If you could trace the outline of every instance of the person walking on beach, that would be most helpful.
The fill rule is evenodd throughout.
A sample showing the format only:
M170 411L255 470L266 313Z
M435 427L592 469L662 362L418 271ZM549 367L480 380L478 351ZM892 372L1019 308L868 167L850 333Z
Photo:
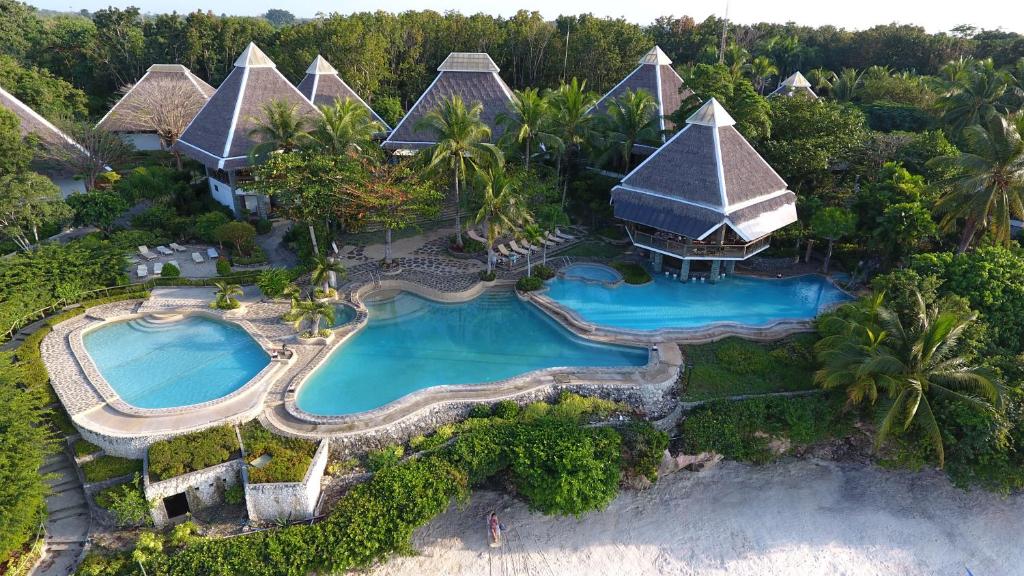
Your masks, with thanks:
M490 547L497 547L501 545L501 532L502 528L495 511L492 511L489 516L488 523L490 538Z

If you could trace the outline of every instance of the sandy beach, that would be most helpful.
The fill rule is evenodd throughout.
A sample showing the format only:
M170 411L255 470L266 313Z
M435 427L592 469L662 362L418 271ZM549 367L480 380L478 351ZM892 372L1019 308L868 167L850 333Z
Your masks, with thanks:
M380 575L629 575L727 575L733 576L800 575L912 576L965 575L968 567L975 576L1007 576L1024 574L1024 495L1005 498L980 491L961 492L937 472L892 472L861 464L841 464L817 460L789 460L759 468L726 461L700 473L680 472L667 476L647 492L624 492L607 509L578 519L548 517L531 512L518 500L495 492L476 492L465 509L451 509L414 535L418 556L395 558L371 572ZM503 548L491 549L486 545L485 514L496 509L507 531Z

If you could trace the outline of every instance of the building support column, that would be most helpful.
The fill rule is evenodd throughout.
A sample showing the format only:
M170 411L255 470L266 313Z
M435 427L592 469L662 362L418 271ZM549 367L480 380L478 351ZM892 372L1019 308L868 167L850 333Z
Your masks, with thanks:
M682 261L679 278L679 281L683 282L687 282L689 280L690 264L690 260L684 258Z
M720 273L721 260L712 260L710 273L709 278L709 283L717 283L719 279Z
M725 273L728 275L732 276L735 272L736 260L726 260Z
M658 252L654 252L653 257L652 266L655 273L661 273L663 265L663 255Z
M244 198L236 194L237 190L237 172L233 170L227 172L229 189L233 203L233 212L236 219L242 215L245 207Z

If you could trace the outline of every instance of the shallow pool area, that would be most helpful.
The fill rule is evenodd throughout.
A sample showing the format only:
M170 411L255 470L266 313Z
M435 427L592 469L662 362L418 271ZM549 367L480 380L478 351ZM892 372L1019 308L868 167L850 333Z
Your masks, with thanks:
M600 283L614 283L622 281L622 276L617 270L601 264L578 263L569 265L560 271L559 276L569 280L588 281Z
M347 304L336 304L334 306L335 314L334 321L331 327L336 328L349 323L355 320L358 314L355 308Z
M188 316L171 321L156 321L143 317L103 325L83 334L83 343L96 368L123 401L132 406L149 409L172 408L198 404L220 398L240 388L269 364L269 356L241 327L201 316Z
M703 327L718 323L734 323L749 326L763 326L785 320L810 320L831 305L845 301L851 298L824 277L812 275L783 279L768 279L734 275L722 279L716 284L696 282L682 282L656 275L652 282L642 285L623 284L612 287L602 284L557 277L549 281L545 296L580 316L585 321L612 328L647 331L662 329L683 329Z
M498 381L539 369L557 367L626 367L647 365L647 349L594 343L578 338L531 305L521 301L511 292L486 292L469 302L454 304L439 303L405 292L397 292L366 303L369 314L368 324L348 341L339 346L310 376L298 390L296 405L303 411L317 415L344 415L375 409L420 389L449 384L472 384Z

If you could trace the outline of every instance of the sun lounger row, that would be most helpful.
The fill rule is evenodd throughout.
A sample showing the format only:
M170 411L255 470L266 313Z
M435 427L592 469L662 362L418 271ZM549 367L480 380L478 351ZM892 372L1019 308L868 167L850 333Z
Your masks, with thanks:
M138 278L145 278L149 275L148 264L140 264L137 266L136 273ZM163 273L164 264L159 262L153 263L153 275L159 276ZM180 267L177 260L171 260L166 264L172 265L180 270Z

